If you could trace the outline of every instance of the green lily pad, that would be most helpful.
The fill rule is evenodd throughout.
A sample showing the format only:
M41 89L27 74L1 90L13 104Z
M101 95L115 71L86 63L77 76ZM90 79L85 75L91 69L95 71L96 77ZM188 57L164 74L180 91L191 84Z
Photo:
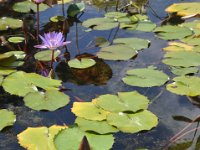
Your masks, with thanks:
M6 30L10 28L10 29L14 29L21 28L23 23L22 20L12 18L6 17L1 17L0 20L0 30Z
M183 39L185 37L193 34L193 31L186 27L176 26L167 25L165 26L158 27L153 31L156 32L158 37L165 40Z
M133 49L130 47L123 45L114 45L110 46L101 48L99 52L97 54L98 57L103 59L110 60L128 60L137 55L137 52Z
M78 117L75 122L78 125L81 130L86 131L91 131L95 132L99 134L105 134L118 132L119 130L115 128L116 127L110 125L105 121L94 121L88 120Z
M112 95L110 94L102 95L97 98L95 98L95 104L103 109L107 111L114 112L121 112L130 111L135 112L142 109L147 109L149 101L146 97L135 91L131 92L119 92L118 95Z
M65 19L65 17L63 16L54 16L49 19L53 22L55 22L64 21Z
M200 9L199 11L200 3L196 2L191 2L189 3L176 3L171 5L167 8L166 9L167 12L172 13L177 13L177 15L182 16L186 16L191 15L200 14Z
M16 121L16 117L13 112L9 111L5 109L0 109L0 121L1 119L0 124L0 131L4 128L8 126L12 126L15 122Z
M148 47L148 46L150 42L151 41L143 39L137 38L118 38L114 40L113 43L118 44L123 44L134 49L135 50L140 50Z
M32 109L37 110L44 110L55 111L55 110L64 106L68 104L69 102L69 96L64 94L65 93L60 92L56 90L48 90L44 93L45 92L35 92L29 93L25 96L23 100L24 100L26 106Z
M185 22L181 24L181 26L189 28L193 30L195 36L196 36L200 35L200 20L196 20L189 22Z
M109 13L105 13L105 17L115 19L113 18L118 19L119 19L119 18L127 16L127 13L119 12L107 12Z
M198 72L198 68L196 67L190 67L186 68L182 67L171 67L171 71L173 74L181 76L182 75L193 74Z
M14 43L20 43L24 41L24 38L22 37L10 37L8 40L9 42Z
M2 84L3 87L5 91L9 92L8 93L20 96L24 96L30 92L34 92L38 91L38 89L37 87L47 90L58 90L58 87L61 86L61 82L60 80L56 80L44 77L40 75L33 73L26 73L22 71L18 71L11 74L7 77L4 80ZM17 87L19 88L16 88Z
M84 11L85 7L85 3L83 2L79 2L81 3L70 4L67 10L67 12L68 16L73 17L74 17L80 13Z
M37 3L36 5L33 1L32 3L31 0L25 0L27 1L19 2L14 3L14 5L12 7L13 10L17 12L23 13L27 13L31 11L32 10L35 12L37 12ZM45 4L41 3L40 5L39 3L39 11L43 11L47 9L48 8L50 8Z
M67 128L64 126L58 126L54 125L48 128L46 127L38 127L32 128L34 127L29 127L24 131L17 135L18 141L21 146L29 150L57 150L54 144L54 139L55 137L61 130Z
M81 60L77 59L73 59L69 61L68 60L68 65L72 68L83 69L88 68L95 65L96 64L95 60L86 58L82 58Z
M110 44L108 40L103 37L96 37L95 40L95 46L104 47L109 45Z
M0 76L4 75L8 75L12 73L18 71L14 69L9 69L5 67L6 68L0 67Z
M147 110L145 110L132 114L128 114L120 112L121 113L112 113L108 114L107 118L107 122L111 125L115 126L116 127L121 131L127 133L136 133L140 131L147 130L153 129L152 128L157 126L158 122L158 119L154 114Z
M181 41L188 44L189 45L200 46L200 38L195 36L191 36L181 39Z
M46 51L41 51L35 54L34 56L36 60L41 61L51 61L52 57L52 50L44 50ZM61 52L59 50L55 50L57 51L54 51L54 58L58 57L59 56Z
M94 103L88 102L75 102L74 101L73 106L71 110L77 117L81 117L85 119L92 120L94 120L101 121L106 119L106 115L110 112L108 112L100 108L97 108Z
M156 24L151 22L152 21L146 20L144 21L140 21L136 23L132 24L122 23L120 26L120 28L124 28L128 30L136 30L145 32L149 32L153 31L156 27Z
M74 128L70 128L63 130L56 136L55 141L54 140L57 150L78 150L81 144L81 142L84 136L86 136L87 139L90 147L93 150L107 150L111 149L114 142L114 138L113 135L110 134L106 135L99 135L85 132L80 130L79 128L75 127Z
M16 59L17 60L21 60L25 58L26 54L25 52L21 51L10 51L3 54L10 55L14 55Z
M160 86L167 82L169 78L168 77L166 74L161 71L157 70L154 69L156 68L151 67L147 68L143 68L128 70L126 74L128 75L122 79L124 83L125 83L132 86L146 87L159 86Z
M166 58L163 60L163 64L164 63L171 66L188 67L195 66L199 66L200 64L200 54L196 52L181 51L179 52L172 52L166 53L164 57Z
M57 2L58 4L62 4L62 1L63 1L64 4L67 3L71 2L72 0L58 0Z
M117 22L112 22L106 23L106 22L93 27L94 30L109 30L115 28L119 25Z
M174 82L170 84L167 85L167 90L168 90L173 93L180 95L195 96L196 96L200 95L199 87L200 85L200 78L195 76L181 76L179 77L175 77L173 80Z
M4 54L0 54L0 61L4 60L13 56L13 54L9 53L2 53Z

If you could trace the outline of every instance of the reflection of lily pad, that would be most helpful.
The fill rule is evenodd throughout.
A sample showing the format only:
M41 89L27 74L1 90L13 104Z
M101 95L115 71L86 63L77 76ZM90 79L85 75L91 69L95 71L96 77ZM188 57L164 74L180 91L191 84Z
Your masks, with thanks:
M144 96L135 91L131 92L119 92L118 95L119 96L110 94L102 95L97 98L95 98L95 104L107 111L116 112L130 111L135 112L142 109L147 109L149 100Z
M104 134L118 132L118 128L117 130L114 126L109 125L106 121L94 121L88 120L78 117L75 122L76 123L77 123L80 129L86 131L92 131L100 134Z
M123 132L130 133L135 133L144 130L149 130L158 125L158 119L154 114L147 110L143 110L143 111L132 114L126 114L121 112L119 113L112 113L108 114L107 118L107 122L111 125L115 126L120 130Z
M63 129L67 128L64 126L57 126L55 125L48 128L46 127L40 127L34 128L30 127L28 128L24 131L17 135L19 143L21 146L29 150L57 150L54 144L54 139L57 133Z
M31 11L29 10L33 10L35 13L37 10L37 5L33 2L29 1L31 0L27 0L22 2L17 2L12 6L14 7L12 7L14 11L22 13L26 13ZM50 8L45 4L41 3L39 6L39 11L43 11L47 9L48 8Z
M124 83L128 84L129 85L143 87L147 87L158 86L162 85L166 82L168 81L168 76L161 71L155 69L151 67L147 68L143 68L128 70L127 72L127 76L122 79Z
M22 27L22 20L11 18L7 17L3 17L1 18L0 19L0 30L6 30L10 28L12 29L16 29Z
M9 42L14 43L20 43L24 41L24 38L22 37L10 37L8 40Z
M108 112L100 108L97 108L93 103L89 102L74 102L72 109L72 111L76 116L84 118L90 120L97 120L99 121L104 120L106 119L106 115L110 112Z
M47 90L58 90L58 88L61 84L61 81L48 78L44 77L34 73L27 73L20 71L10 74L8 77L5 78L3 83L2 84L3 87L5 91L10 92L8 93L20 96L25 96L26 94L30 92L34 92L38 91L38 89L37 87ZM16 88L17 87L19 88Z
M82 140L85 135L87 139L90 147L90 149L95 150L107 150L111 149L112 146L114 142L114 138L113 135L110 134L106 135L99 135L85 132L80 130L79 128L75 127L74 128L70 128L63 130L56 136L55 141L54 140L57 150L78 150Z
M185 27L175 26L168 25L164 26L158 27L153 31L156 32L158 37L163 39L168 40L181 39L185 37L193 34L192 30L188 29L190 28Z
M171 66L179 66L183 67L198 66L200 65L200 54L195 52L181 51L179 52L172 52L166 53L164 57L166 58L163 60L163 64L164 63Z
M179 95L196 96L200 95L200 89L199 91L200 83L200 78L195 76L189 77L191 76L182 76L178 77L175 77L173 80L174 82L170 84L167 85L167 90L168 90L173 93L175 93Z
M100 49L100 50L97 54L98 57L101 58L108 60L128 60L135 56L136 54L137 56L137 52L133 49L130 47L123 45L114 45L112 46L104 47Z
M134 49L135 50L140 50L148 47L148 46L150 42L150 41L144 39L136 38L118 38L114 40L113 43L118 44L125 44L125 45L130 47Z
M34 55L35 59L39 60L40 61L51 61L52 57L52 50L44 50L46 51L41 51L37 53ZM54 58L58 57L61 52L59 50L55 50L57 51L54 51Z
M61 92L54 90L47 90L45 93L41 92L36 92L28 93L24 98L25 105L30 108L36 110L46 110L53 111L66 105L69 103L69 96L68 96Z
M9 126L13 125L16 120L16 117L13 112L9 111L5 109L0 109L0 121L1 119L0 124L0 131L4 128L8 126Z
M200 3L194 2L192 3L177 3L173 4L166 9L167 12L172 13L176 13L180 16L186 16L191 15L200 14L200 8L199 10L200 6Z
M72 68L82 69L91 67L92 66L96 64L96 63L93 59L83 58L82 59L78 60L80 59L73 59L69 61L68 60L68 65Z

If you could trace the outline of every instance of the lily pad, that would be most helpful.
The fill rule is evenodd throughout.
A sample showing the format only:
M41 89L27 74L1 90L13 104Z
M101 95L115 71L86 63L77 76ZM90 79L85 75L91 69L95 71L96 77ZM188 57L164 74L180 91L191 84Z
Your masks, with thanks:
M154 69L156 68L151 67L147 68L143 68L128 70L126 74L128 75L122 79L124 83L125 83L132 86L146 87L159 86L160 86L167 82L169 78L168 77L166 74L161 71L157 70Z
M68 128L64 126L58 126L54 125L48 128L46 127L38 127L32 128L34 127L29 127L24 131L17 135L18 141L21 146L29 150L57 150L54 144L54 139L57 134L63 129Z
M79 128L75 127L74 128L70 128L63 130L57 135L55 139L55 143L57 150L78 150L82 140L85 135L87 139L90 147L93 150L107 150L111 149L114 142L114 138L113 135L110 134L106 135L99 135L85 132L80 130Z
M101 58L108 60L128 60L135 56L136 54L137 56L137 52L133 49L130 47L123 45L114 45L110 46L101 48L99 52L97 54L98 57Z
M85 7L85 3L83 2L78 3L70 4L67 10L67 12L68 16L73 17L74 17L80 13L84 11Z
M75 102L74 101L73 106L71 110L77 117L81 117L85 119L92 120L94 120L101 121L106 119L106 115L110 112L108 112L102 109L97 107L91 102Z
M200 35L200 20L193 20L195 21L186 22L182 23L181 26L189 28L193 30L195 36L196 36Z
M148 46L150 42L151 41L143 39L137 38L118 38L114 40L113 43L118 44L123 44L134 49L135 50L140 50L148 47Z
M0 121L1 119L0 124L0 131L6 127L8 126L12 126L15 122L16 121L16 117L12 111L9 111L5 109L0 109Z
M12 8L14 11L22 13L27 13L31 11L32 10L35 12L37 12L37 4L34 3L30 0L25 0L27 1L19 2L14 3L13 7ZM48 8L50 8L45 4L41 3L39 6L39 11L43 11L47 9Z
M107 12L106 14L105 12L105 17L114 19L115 18L116 19L127 16L127 13L119 12Z
M64 94L64 93L54 90L48 90L44 93L45 92L35 92L29 93L25 96L23 100L24 100L26 106L32 109L37 110L44 110L55 111L55 110L64 106L68 104L69 102L69 96Z
M200 38L195 36L190 36L188 37L187 37L181 40L183 42L188 44L189 45L200 46Z
M95 46L104 47L109 45L110 44L108 40L103 37L96 37L95 40Z
M194 47L195 46L191 46L183 43L177 42L169 42L168 44L170 45L164 48L163 49L163 50L171 52L169 51L192 51Z
M128 114L120 112L121 113L112 113L108 114L107 118L107 122L111 125L115 126L116 127L121 131L127 133L134 133L145 130L149 130L153 128L154 127L156 127L158 123L158 119L154 114L147 110L145 110L132 114Z
M114 112L121 112L130 111L135 112L142 109L147 109L149 101L146 97L135 91L131 92L119 92L118 95L112 95L110 94L102 95L97 98L95 98L95 104L103 109L107 111Z
M56 80L44 77L40 75L33 73L26 73L22 71L18 71L11 74L7 77L4 80L2 84L3 87L5 91L10 92L8 93L20 96L24 96L30 92L34 92L38 91L38 89L37 87L47 90L58 90L58 87L61 86L61 82L60 80ZM17 87L19 88L16 88Z
M35 54L34 56L36 60L41 61L51 61L52 57L52 50L44 50L46 51L41 51ZM54 58L58 57L59 56L61 52L59 50L55 50L57 51L54 51Z
M49 19L53 22L55 22L64 21L65 19L65 17L63 16L54 16Z
M198 68L196 67L187 67L189 68L181 67L171 67L171 71L173 74L181 76L182 75L193 74L198 72Z
M91 131L95 132L99 134L105 134L118 132L119 130L113 126L109 125L106 121L94 121L88 120L78 117L75 122L79 127L81 130L86 131Z
M193 3L189 2L191 3L176 3L171 5L167 8L166 9L167 12L172 13L177 13L177 15L182 16L186 16L191 15L200 14L200 8L199 10L200 4L200 3L196 2L191 2Z
M175 77L173 80L174 82L170 84L167 85L167 90L168 90L173 93L180 95L195 96L196 96L200 95L199 87L200 85L200 78L195 76L181 76L179 77Z
M110 22L108 23L103 23L93 27L94 30L109 30L115 28L120 24L116 22Z
M12 73L17 71L18 70L12 69L11 69L0 67L0 75L8 75Z
M22 37L10 37L8 40L9 42L14 43L20 43L24 41L24 38Z
M22 21L22 20L12 18L6 17L1 17L0 20L0 30L6 30L10 28L11 29L16 29L22 27L23 22Z
M95 60L86 58L82 58L81 60L77 59L73 59L69 61L68 60L68 65L72 68L83 69L91 67L95 65L96 64Z
M193 31L186 27L176 26L167 25L165 26L158 27L153 31L156 32L158 37L165 40L172 40L179 39L183 39L183 38L193 34Z
M200 64L200 54L196 52L181 51L179 52L174 52L166 53L164 57L166 58L163 60L163 64L164 63L171 66L187 67L195 66L199 66Z

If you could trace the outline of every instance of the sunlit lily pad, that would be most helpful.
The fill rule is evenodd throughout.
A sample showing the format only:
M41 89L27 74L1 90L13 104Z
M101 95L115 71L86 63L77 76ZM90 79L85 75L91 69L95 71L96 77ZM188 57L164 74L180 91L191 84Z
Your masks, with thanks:
M29 127L25 130L19 134L17 136L19 144L23 147L29 150L57 150L54 144L54 139L55 137L58 133L60 131L63 129L68 128L64 126L58 126L54 125L48 128L46 127L38 127L32 128L34 127Z
M0 124L0 131L4 128L8 126L12 126L15 122L16 121L16 117L12 111L9 111L5 109L0 109L0 121L1 119Z
M33 2L30 0L25 0L27 1L19 2L14 3L13 7L12 7L14 11L22 13L27 13L31 11L29 10L33 10L35 13L37 10L37 5ZM50 8L45 4L41 3L39 6L39 11L43 11L47 9L48 8Z
M24 100L26 106L32 109L37 110L46 110L53 111L66 105L69 103L69 96L64 94L65 93L60 92L56 90L48 90L44 93L45 92L35 92L29 93L25 96L23 100Z
M7 77L5 78L3 83L2 84L3 87L5 91L10 92L8 93L20 96L24 96L30 92L34 92L38 91L38 89L37 87L47 90L58 90L58 87L61 86L61 82L60 80L56 80L44 77L40 75L33 73L26 73L22 71L18 71L11 74ZM19 88L16 88L17 87Z
M24 38L22 37L10 37L8 40L9 42L14 43L20 43L24 41Z
M107 150L111 149L114 142L114 138L113 135L110 134L106 135L99 135L85 132L76 127L72 128L70 128L63 130L57 135L55 139L55 143L57 150L78 150L81 144L81 142L84 136L86 136L87 139L90 147L93 150Z
M195 52L181 51L179 52L172 52L166 53L164 57L166 58L163 60L163 64L164 63L171 66L179 66L184 67L199 66L200 64L200 54Z
M200 6L200 3L196 2L191 3L191 2L189 3L176 3L169 6L166 10L167 12L172 13L177 13L177 15L181 16L185 16L197 14L200 14L200 8L199 10Z
M190 37L187 37L181 40L183 42L188 44L189 45L200 46L200 37L192 36L188 36Z
M151 41L143 39L137 38L118 38L114 40L113 43L118 44L123 44L132 48L135 50L140 50L148 47L148 46L150 42Z
M72 68L83 69L88 68L95 65L96 64L95 60L86 58L82 58L81 60L77 59L73 59L69 61L68 60L68 65Z
M193 31L186 27L175 26L168 25L164 26L158 27L153 31L156 32L158 37L164 39L164 40L168 40L181 39L185 37L193 34Z
M39 60L40 61L51 61L52 57L52 50L44 50L46 51L41 51L37 53L34 55L35 59ZM61 52L59 50L55 50L57 51L54 51L54 58L55 58L59 56Z
M77 124L81 130L87 131L91 131L101 134L114 133L119 131L118 129L113 126L109 125L106 121L94 121L88 120L78 117L75 122L76 124L77 122Z
M119 96L115 95L108 94L99 96L100 97L95 98L95 104L107 111L114 112L119 112L130 111L135 112L142 109L147 109L149 101L146 97L135 91L132 92L119 92L118 95Z
M164 48L163 49L163 50L168 51L192 51L194 47L193 46L178 42L169 42L168 44L170 45Z
M182 75L193 74L198 72L198 68L196 67L187 67L189 68L181 67L171 67L171 71L173 74L181 76Z
M54 16L49 19L53 22L55 22L64 21L65 19L65 17L63 16Z
M0 20L0 30L6 30L10 28L12 29L16 29L22 27L22 22L23 24L22 20L12 18L6 17L1 17Z
M77 117L81 117L89 120L96 120L101 121L106 119L106 115L110 112L108 112L102 109L95 106L96 105L90 102L75 102L74 101L73 106L71 110Z
M128 75L122 79L124 83L125 83L132 86L147 87L157 86L161 86L162 85L168 81L168 76L164 73L161 71L154 69L156 68L150 67L148 68L143 68L128 70L126 74Z
M67 12L68 16L73 17L74 17L80 13L84 11L85 7L85 3L83 2L78 3L70 4L67 10Z
M196 96L200 95L200 89L199 91L200 83L200 78L195 76L182 76L178 77L175 77L173 80L174 82L170 84L167 85L167 90L168 90L173 93L175 93L179 95Z
M186 22L182 23L181 26L189 28L193 30L195 36L196 36L200 35L200 20L193 20L195 21Z
M101 58L108 60L128 60L135 56L136 54L137 56L137 52L133 49L130 47L123 45L114 45L110 46L101 48L99 52L97 54L98 57Z
M127 133L134 133L145 130L149 130L153 128L154 127L156 127L158 123L158 119L154 114L147 110L145 110L132 114L128 114L120 112L121 113L112 113L108 114L107 118L107 122L111 125L115 126L116 127L121 131Z

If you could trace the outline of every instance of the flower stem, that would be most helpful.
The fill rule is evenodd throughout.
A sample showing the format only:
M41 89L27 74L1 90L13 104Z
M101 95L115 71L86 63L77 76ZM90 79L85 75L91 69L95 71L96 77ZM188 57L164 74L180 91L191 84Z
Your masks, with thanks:
M39 42L39 18L40 20L39 15L39 4L37 2L37 42Z
M54 50L52 50L52 54L51 63L51 69L53 69L54 56Z

